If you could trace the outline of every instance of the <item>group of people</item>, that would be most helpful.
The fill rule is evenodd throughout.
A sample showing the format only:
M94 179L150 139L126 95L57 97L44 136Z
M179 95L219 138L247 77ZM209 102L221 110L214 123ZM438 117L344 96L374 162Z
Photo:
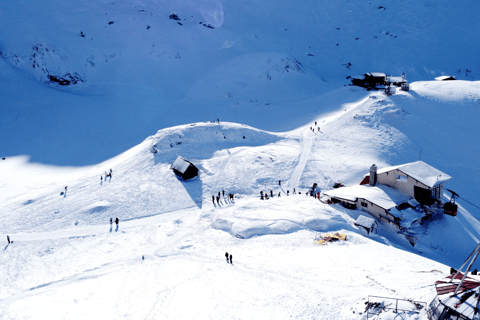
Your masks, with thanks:
M115 222L118 227L119 220L118 217L116 217ZM110 223L112 226L113 222L113 221L111 217L110 219Z
M270 197L268 193L269 192L266 192L260 191L260 196L261 200L267 200L274 197L273 190L270 190ZM281 192L279 192L277 196L277 197L281 197ZM293 194L296 194L296 191L294 187L293 190ZM289 190L287 190L287 196L289 196ZM279 180L279 185L281 185L281 180ZM300 191L299 194L301 194Z
M227 251L225 254L225 255L227 263L233 264L232 255L232 254L229 255Z
M225 190L222 190L220 193L219 191L217 196L213 195L212 196L212 201L214 205L215 203L215 199L218 205L219 205L220 200L222 196L225 198ZM231 201L235 200L234 199L234 194L230 193L228 195L228 199Z
M317 127L317 131L320 132L320 128L321 127L317 126L317 122L316 121L314 127L310 127L310 131L311 129L314 133L315 127Z

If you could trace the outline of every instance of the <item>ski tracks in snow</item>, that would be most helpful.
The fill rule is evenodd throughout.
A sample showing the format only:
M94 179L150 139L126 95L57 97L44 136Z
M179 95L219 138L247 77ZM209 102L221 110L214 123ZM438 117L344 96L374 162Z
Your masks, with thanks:
M296 166L292 173L292 174L288 182L290 188L298 187L300 184L300 179L309 159L311 159L311 150L313 145L314 137L310 131L305 127L302 137L302 149Z

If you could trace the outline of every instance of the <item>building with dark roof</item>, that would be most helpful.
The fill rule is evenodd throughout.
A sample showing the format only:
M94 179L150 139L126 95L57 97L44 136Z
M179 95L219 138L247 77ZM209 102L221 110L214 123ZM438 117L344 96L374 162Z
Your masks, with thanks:
M171 168L175 173L176 174L186 180L190 179L198 175L198 170L193 163L185 159L180 156L179 155L172 165Z

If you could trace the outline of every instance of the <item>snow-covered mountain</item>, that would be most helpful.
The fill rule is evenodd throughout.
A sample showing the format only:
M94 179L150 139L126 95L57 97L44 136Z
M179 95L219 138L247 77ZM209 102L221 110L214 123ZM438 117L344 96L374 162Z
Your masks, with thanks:
M466 80L478 79L480 67L477 57L479 38L479 4L473 1L460 5L447 1L301 1L261 1L223 2L214 0L140 1L84 1L80 3L24 1L0 3L0 85L1 154L8 156L28 154L32 161L60 165L81 165L94 164L112 157L137 144L160 128L215 119L247 124L261 129L279 132L305 125L324 103L321 95L351 82L346 77L376 71L398 75L404 71L409 81L428 80L445 73ZM72 85L60 86L60 79L72 81ZM181 20L169 19L173 12Z
M20 1L0 3L0 157L0 237L14 240L0 252L0 319L119 319L195 318L282 319L366 319L364 300L373 295L431 302L435 281L447 275L450 267L459 268L480 238L480 210L463 199L478 205L479 108L480 92L478 51L479 35L478 3L460 5L445 1L232 2L186 1L85 1L81 3ZM415 248L394 230L381 223L376 234L368 235L353 224L362 211L324 204L304 194L315 182L324 191L340 180L347 186L358 184L374 162L379 168L420 159L453 177L446 185L461 195L457 217L446 216L419 229ZM373 71L407 74L411 90L390 95L350 86L348 77ZM193 162L200 170L199 177L186 182L177 178L169 167L179 155ZM319 246L314 242L318 235L335 232L346 233L348 241ZM224 199L212 205L212 196L223 190L236 194L235 202ZM282 195L267 201L259 201L259 192L266 189ZM445 74L457 76L458 81L433 81L434 77ZM233 255L233 266L224 261L225 250ZM121 220L118 228L108 222L116 217Z

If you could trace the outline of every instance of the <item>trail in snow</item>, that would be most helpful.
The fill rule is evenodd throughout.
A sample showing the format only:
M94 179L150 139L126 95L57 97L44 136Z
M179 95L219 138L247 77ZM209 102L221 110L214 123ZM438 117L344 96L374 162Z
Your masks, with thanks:
M160 223L169 222L175 219L180 219L184 217L199 213L200 211L197 207L193 207L188 209L169 212L143 218L137 218L120 222L118 227L118 229L114 222L113 225L95 225L70 229L63 229L50 232L24 233L8 234L10 239L16 243L20 241L35 241L42 240L92 236L100 234L112 233L128 229L141 227ZM0 237L5 238L7 234L0 234Z
M311 131L307 128L303 129L302 140L301 144L302 146L301 153L298 159L298 161L292 173L288 182L288 186L291 188L297 188L300 184L300 179L303 172L309 159L311 159L311 151L313 143L315 137Z

